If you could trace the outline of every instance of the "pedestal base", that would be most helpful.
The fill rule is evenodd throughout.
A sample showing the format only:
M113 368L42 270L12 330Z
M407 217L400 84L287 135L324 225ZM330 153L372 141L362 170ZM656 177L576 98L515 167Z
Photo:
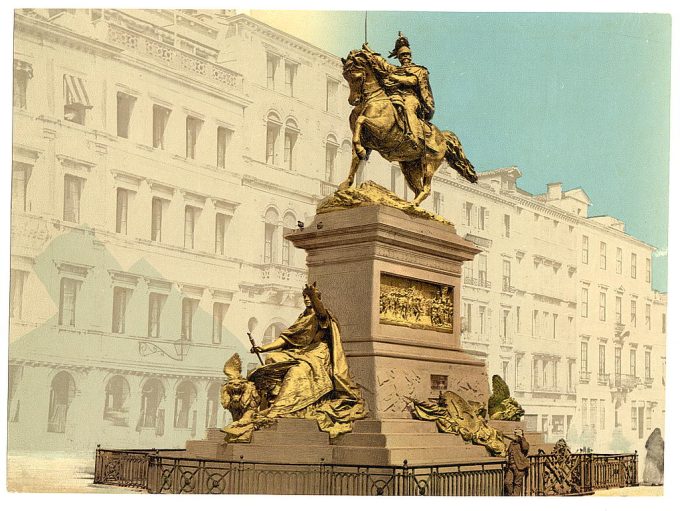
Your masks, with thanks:
M277 424L271 428L254 432L251 444L224 444L224 433L217 429L208 430L207 440L187 442L186 456L191 457L230 461L256 462L278 464L326 464L368 466L402 466L406 461L410 467L414 465L453 464L493 459L485 448L465 442L459 435L438 433L435 423L411 419L368 419L355 422L353 431L331 440L328 434L320 431L315 421L304 419L278 419ZM534 454L540 447L549 452L552 447L544 443L542 433L525 433ZM524 424L515 422L491 421L493 427L507 433Z

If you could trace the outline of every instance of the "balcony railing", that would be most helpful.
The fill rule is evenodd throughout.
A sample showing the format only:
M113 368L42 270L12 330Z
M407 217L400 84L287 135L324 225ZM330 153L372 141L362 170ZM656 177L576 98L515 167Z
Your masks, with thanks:
M487 288L491 288L491 284L489 281L481 279L477 279L469 277L465 277L464 280L464 284L478 287Z
M624 391L630 391L634 389L640 382L640 378L634 375L622 374L615 374L612 386L617 389Z
M644 381L644 385L647 387L651 387L653 383L654 379L655 378L649 377L645 377Z
M581 371L579 375L579 379L580 383L587 383L590 381L591 377L591 372L589 371Z
M330 182L322 181L320 181L320 194L322 197L326 197L333 194L338 189L338 185L334 184Z
M516 288L511 285L509 281L503 281L502 287L502 291L505 292L511 293L515 292Z
M226 68L168 44L132 31L126 28L109 23L107 38L110 43L120 46L133 53L147 57L171 68L202 77L226 87L238 90L242 90L243 77L239 74Z
M608 373L598 373L598 384L601 385L609 385L610 383L610 374Z

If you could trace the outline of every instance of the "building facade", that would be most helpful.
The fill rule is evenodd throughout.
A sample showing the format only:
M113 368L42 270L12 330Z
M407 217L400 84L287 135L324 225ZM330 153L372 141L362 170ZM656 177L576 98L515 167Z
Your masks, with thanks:
M97 443L118 447L178 447L229 419L218 403L223 363L236 351L249 364L247 331L260 342L272 339L299 314L306 275L304 256L283 238L299 222L311 222L317 204L345 176L351 156L347 95L339 58L247 16L228 11L34 9L17 11L15 28L11 267L9 449L92 449ZM650 289L652 248L628 235L614 218L588 218L589 199L583 190L564 191L554 183L544 195L532 195L518 188L519 169L509 168L480 173L479 185L471 185L443 166L424 205L453 221L458 232L484 249L465 269L462 306L464 347L488 359L489 374L501 374L526 410L528 426L588 447L628 450L655 427L664 427L665 296ZM375 155L359 172L358 181L371 179L410 199L399 169Z

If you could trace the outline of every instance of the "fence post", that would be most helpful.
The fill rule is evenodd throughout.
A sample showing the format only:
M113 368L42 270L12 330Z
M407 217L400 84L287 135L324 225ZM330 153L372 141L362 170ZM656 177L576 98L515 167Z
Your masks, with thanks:
M96 448L95 457L95 470L93 483L96 484L101 482L101 462L100 449L101 445L97 444Z

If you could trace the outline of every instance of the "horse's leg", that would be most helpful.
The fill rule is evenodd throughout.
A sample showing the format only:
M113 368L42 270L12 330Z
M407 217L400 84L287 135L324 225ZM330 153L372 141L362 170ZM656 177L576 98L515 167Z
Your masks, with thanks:
M416 206L420 205L431 193L431 183L434 174L439 165L435 162L424 157L421 164L423 166L422 189L415 197L413 203Z
M351 187L354 182L355 176L361 161L354 151L352 151L352 158L349 172L348 176L339 186L339 190L343 190Z
M361 144L361 131L364 123L368 118L364 115L359 115L356 120L353 133L352 141L354 149L354 153L360 160L366 159L366 152L365 148Z

